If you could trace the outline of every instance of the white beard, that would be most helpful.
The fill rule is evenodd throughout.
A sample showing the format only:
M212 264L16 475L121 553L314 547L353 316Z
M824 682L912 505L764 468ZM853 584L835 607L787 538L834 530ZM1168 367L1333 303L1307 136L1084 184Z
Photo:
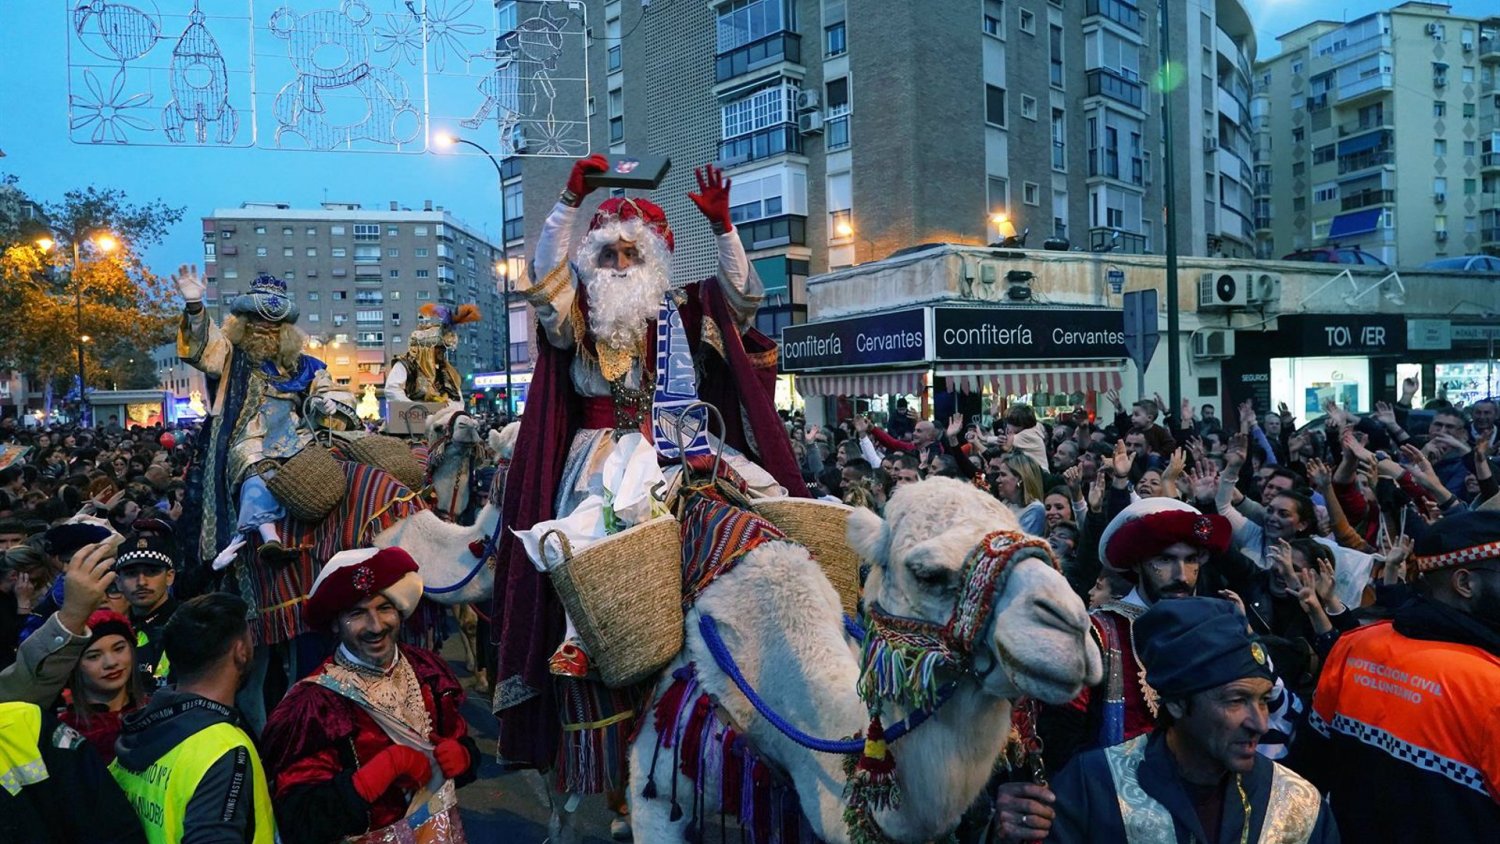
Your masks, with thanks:
M623 271L594 268L581 268L581 274L588 298L588 322L597 342L611 348L633 350L638 349L652 320L658 315L661 303L670 285L669 276L662 268L643 262Z

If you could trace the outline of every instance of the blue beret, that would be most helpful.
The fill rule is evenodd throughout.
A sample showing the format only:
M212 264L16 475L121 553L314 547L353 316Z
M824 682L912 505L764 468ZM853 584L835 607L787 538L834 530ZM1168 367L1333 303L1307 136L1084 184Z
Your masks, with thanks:
M1500 558L1500 512L1481 510L1460 513L1443 519L1420 536L1415 543L1412 561L1418 570L1423 572L1452 567L1457 568L1487 560Z
M89 523L70 523L49 528L43 536L49 553L65 561L69 560L78 550L86 546L103 541L112 535L112 531L106 527Z
M1146 672L1147 683L1164 699L1178 699L1245 678L1273 679L1266 650L1247 633L1246 622L1231 602L1217 598L1194 597L1160 600L1134 623L1134 634Z

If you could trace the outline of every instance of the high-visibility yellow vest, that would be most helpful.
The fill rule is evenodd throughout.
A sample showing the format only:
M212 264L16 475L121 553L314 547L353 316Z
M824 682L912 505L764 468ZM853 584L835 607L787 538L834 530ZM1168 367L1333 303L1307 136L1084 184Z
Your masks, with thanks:
M41 709L34 704L19 702L2 702L0 706L0 787L14 795L24 787L47 779L48 772L40 750L40 736L42 717Z
M152 675L156 680L160 681L167 677L170 668L169 659L163 650L153 670ZM137 633L137 640L136 645L138 649L144 648L151 642L145 630L139 630Z
M240 728L228 723L218 723L193 734L139 774L123 768L117 758L109 767L110 772L125 793L140 819L149 844L176 844L182 840L186 808L202 778L213 764L226 753L238 747L246 748L251 763L254 824L253 844L275 844L275 825L269 791L261 763L249 738Z

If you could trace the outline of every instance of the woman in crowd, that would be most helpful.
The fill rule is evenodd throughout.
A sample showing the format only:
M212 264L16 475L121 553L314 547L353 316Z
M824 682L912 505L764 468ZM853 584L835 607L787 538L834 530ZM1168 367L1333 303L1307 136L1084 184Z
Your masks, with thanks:
M1018 451L1007 452L996 474L995 496L1009 506L1017 516L1023 531L1034 536L1044 536L1046 527L1046 516L1043 498L1042 469L1033 459Z
M135 634L126 617L111 610L98 610L89 617L90 640L71 676L65 694L65 708L59 715L61 720L84 735L106 764L115 758L115 741L121 731L122 717L145 706L146 696L136 669Z

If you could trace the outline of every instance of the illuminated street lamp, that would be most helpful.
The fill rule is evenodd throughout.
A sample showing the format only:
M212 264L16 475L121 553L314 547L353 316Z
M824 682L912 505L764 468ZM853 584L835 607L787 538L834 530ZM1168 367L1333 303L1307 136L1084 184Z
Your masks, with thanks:
M75 330L78 368L79 414L78 422L82 425L87 425L89 418L89 401L87 396L84 345L93 339L83 332L81 316L81 298L82 284L76 273L80 260L80 240L76 237L68 237L72 247L72 262L68 265L69 283L73 288L75 296ZM119 240L112 234L106 231L96 231L93 236L87 239L97 252L107 255L120 247ZM34 243L43 253L50 253L58 243L52 237L40 237Z
M503 168L500 161L485 147L475 142L445 131L433 133L432 140L434 147L446 150L460 144L475 148L489 159L497 171L499 194L500 226L500 259L492 268L501 282L502 316L501 331L503 349L502 364L505 372L506 418L509 422L513 407L513 391L511 367L510 328L510 297L512 278L520 273L511 271L511 261L508 251L506 225L507 219Z

